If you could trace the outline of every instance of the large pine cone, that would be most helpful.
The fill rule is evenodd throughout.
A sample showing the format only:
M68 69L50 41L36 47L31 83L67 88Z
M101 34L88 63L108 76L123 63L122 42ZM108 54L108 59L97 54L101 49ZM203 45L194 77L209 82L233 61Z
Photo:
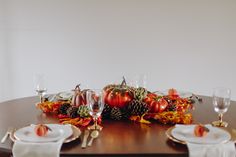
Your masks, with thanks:
M110 118L110 116L112 108L107 104L106 105L105 103L104 108L102 112L102 118L108 118L106 119Z
M133 102L132 100L128 106L128 111L129 111L131 115L138 115L140 116L147 112L148 112L149 107L148 106L146 103L136 100L133 100Z
M68 107L67 114L67 115L71 117L71 118L75 118L78 117L78 112L77 114L78 110L78 107L70 107L69 109Z
M131 113L129 109L129 105L128 105L123 108L121 108L122 115L122 119L129 119L129 118L131 115Z
M58 113L59 111L59 114L67 115L67 111L69 107L70 108L71 105L69 103L66 103L62 104L59 108Z
M111 119L116 120L121 120L122 118L122 113L120 109L121 108L115 107L114 106L111 110L110 117Z

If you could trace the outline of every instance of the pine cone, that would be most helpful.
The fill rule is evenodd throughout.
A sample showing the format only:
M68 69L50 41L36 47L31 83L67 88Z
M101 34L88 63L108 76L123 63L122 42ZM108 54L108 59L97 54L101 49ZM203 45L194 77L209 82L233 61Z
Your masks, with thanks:
M144 98L145 98L147 94L147 90L144 88L143 87L139 87L139 88L134 89L134 98L137 100L142 101L143 99Z
M105 104L104 107L102 114L102 117L105 118L109 118L110 116L110 115L112 108L107 104Z
M79 107L70 107L69 109L68 107L67 114L67 115L71 117L71 118L75 118L78 117L78 112L77 114L78 108Z
M61 114L66 115L67 113L68 108L71 106L69 103L65 103L60 106L58 112L59 110L59 114Z
M111 119L116 120L121 120L122 118L122 113L120 109L116 107L113 107L111 110L110 117Z
M176 111L176 104L175 100L171 100L170 98L166 97L163 98L168 102L168 107L167 105L166 111Z
M170 104L168 105L166 110L169 111L176 111L176 105L174 104Z
M77 113L80 117L88 117L89 115L89 110L88 106L84 105L80 105L82 106L79 106Z
M126 106L122 108L121 107L122 117L124 119L129 119L129 118L131 115L131 113L129 109L129 105Z
M131 115L138 115L140 116L147 112L148 112L149 107L148 106L146 103L136 100L133 100L133 102L132 100L128 106L128 111L129 111Z

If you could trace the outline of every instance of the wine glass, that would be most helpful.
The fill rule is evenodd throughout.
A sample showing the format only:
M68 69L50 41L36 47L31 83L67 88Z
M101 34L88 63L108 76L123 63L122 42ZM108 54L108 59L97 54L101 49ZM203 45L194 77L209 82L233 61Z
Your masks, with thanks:
M93 117L94 121L94 125L87 128L91 129L100 130L103 128L101 126L97 124L97 121L103 110L104 106L104 91L100 89L95 89L91 90L88 90L86 93L86 97L87 103L89 110L90 115Z
M134 77L130 80L130 84L132 87L139 88L139 87L146 88L147 86L147 78L146 74L141 74L137 75L133 76Z
M47 89L45 85L45 78L43 74L36 74L35 77L35 89L37 93L40 98L40 103L44 102L43 101L43 97L46 93Z
M147 75L145 74L139 74L141 75L137 75L136 78L136 88L140 87L145 88L147 88Z
M222 87L218 87L213 90L213 104L215 112L217 112L219 115L219 120L217 121L212 122L213 127L214 126L221 127L227 127L228 123L224 121L223 120L223 115L226 111L227 112L229 105L230 107L230 102L231 90L227 88Z

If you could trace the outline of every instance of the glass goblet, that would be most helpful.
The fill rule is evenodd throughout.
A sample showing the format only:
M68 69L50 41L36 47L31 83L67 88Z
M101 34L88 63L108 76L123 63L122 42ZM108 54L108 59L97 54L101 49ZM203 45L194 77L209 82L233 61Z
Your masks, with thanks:
M45 79L43 74L39 74L35 75L35 89L37 93L40 98L40 103L44 102L43 101L43 97L46 93L47 89L45 85Z
M223 114L227 112L229 105L230 107L230 102L231 90L227 88L222 87L218 87L213 90L213 104L215 112L217 112L219 116L219 120L217 121L212 122L213 127L214 126L221 127L227 127L228 123L224 121L223 120Z
M136 88L142 87L143 88L147 88L147 75L145 74L140 74L138 75L130 76L130 79L128 76L128 85Z
M87 103L89 110L90 115L93 117L94 121L94 125L87 128L91 129L100 130L103 128L101 126L97 124L97 121L99 117L100 117L104 107L104 91L99 89L94 89L92 90L88 90L86 93L86 97Z

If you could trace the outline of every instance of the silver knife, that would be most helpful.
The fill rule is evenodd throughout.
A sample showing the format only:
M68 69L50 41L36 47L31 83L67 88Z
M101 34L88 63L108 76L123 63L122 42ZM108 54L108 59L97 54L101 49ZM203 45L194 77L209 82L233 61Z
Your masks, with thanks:
M81 147L84 148L86 148L87 144L87 140L89 136L89 130L85 130L82 143Z
M13 131L13 127L9 127L7 131L1 140L1 143L4 143L9 136L12 132Z

